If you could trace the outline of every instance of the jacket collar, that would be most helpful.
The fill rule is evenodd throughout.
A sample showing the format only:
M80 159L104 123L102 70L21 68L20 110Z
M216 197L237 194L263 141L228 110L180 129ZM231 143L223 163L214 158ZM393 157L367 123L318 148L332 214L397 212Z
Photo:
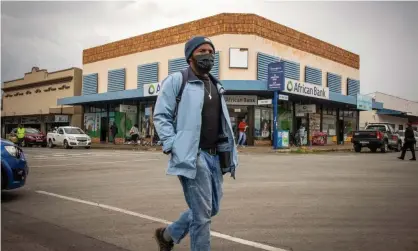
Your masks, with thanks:
M212 82L216 84L219 94L224 94L225 92L225 90L222 85L218 78L217 78L210 73L209 72L209 77ZM187 68L188 74L187 72L188 78L188 82L201 82L201 81L195 74L190 66Z

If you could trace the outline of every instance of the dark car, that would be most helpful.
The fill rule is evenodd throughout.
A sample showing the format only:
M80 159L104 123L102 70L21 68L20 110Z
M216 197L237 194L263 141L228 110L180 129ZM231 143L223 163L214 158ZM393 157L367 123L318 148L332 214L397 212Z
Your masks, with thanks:
M29 170L28 165L26 159L22 150L12 142L2 139L0 140L1 148L1 186L2 190L9 190L18 188L24 186L26 182L27 177Z
M45 134L34 128L25 128L25 136L23 141L22 144L23 147L28 146L30 147L34 145L41 145L42 147L46 147L47 145L47 138ZM17 128L13 129L10 135L9 140L13 142L14 143L18 143L16 138L17 132Z
M389 149L392 149L396 151L401 151L402 147L402 143L401 139L397 133L393 129L390 124L386 123L369 123L364 130L354 131L352 141L355 152L360 152L363 147L369 148L372 152L376 152L378 148L382 153L388 152Z

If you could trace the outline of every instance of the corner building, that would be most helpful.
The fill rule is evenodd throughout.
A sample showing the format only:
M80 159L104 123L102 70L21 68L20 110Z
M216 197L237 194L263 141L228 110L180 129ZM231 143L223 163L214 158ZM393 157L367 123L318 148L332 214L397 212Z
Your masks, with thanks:
M115 121L119 129L116 141L122 142L128 135L132 125L137 123L143 138L151 138L154 134L152 118L155 102L160 89L160 84L167 76L188 66L184 56L184 43L193 36L200 35L210 37L216 48L215 65L211 73L220 79L227 92L225 97L228 105L232 123L236 131L239 120L246 118L249 124L248 145L270 145L272 137L272 93L267 90L267 64L280 60L285 61L285 75L287 84L301 87L287 90L288 100L280 100L278 128L294 133L303 123L307 130L307 144L315 143L314 136L322 132L328 135L325 144L335 144L349 141L350 132L358 128L359 114L356 104L356 97L360 89L359 56L347 51L261 17L253 14L220 14L206 18L88 49L83 51L83 90L81 96L59 99L57 104L68 105L83 105L85 130L97 141L112 141L109 135L109 125ZM327 95L320 96L302 90L307 86Z

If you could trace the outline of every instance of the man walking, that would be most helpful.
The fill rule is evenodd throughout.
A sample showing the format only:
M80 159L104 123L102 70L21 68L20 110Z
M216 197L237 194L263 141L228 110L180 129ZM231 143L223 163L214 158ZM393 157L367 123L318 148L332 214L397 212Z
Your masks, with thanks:
M246 132L248 125L247 127L246 120L244 119L242 119L238 126L239 131L239 135L238 144L239 146L244 147L244 145L246 141Z
M411 123L408 123L408 126L405 131L405 141L403 146L402 153L400 157L397 158L403 160L404 160L405 155L407 150L409 149L411 151L412 155L412 159L409 160L414 161L416 161L415 148L416 141L413 129Z
M167 174L178 176L189 208L181 214L179 219L165 228L160 228L155 231L155 235L160 251L173 250L173 245L179 243L189 232L192 251L210 251L210 229L211 217L215 216L219 211L222 194L223 175L229 171L235 179L235 170L238 164L236 147L227 107L223 95L225 91L218 80L209 73L214 64L215 47L209 38L198 36L188 41L185 46L185 57L189 66L186 70L172 74L165 79L162 84L162 90L157 100L154 115L154 124L163 145L163 152L172 155L168 165Z

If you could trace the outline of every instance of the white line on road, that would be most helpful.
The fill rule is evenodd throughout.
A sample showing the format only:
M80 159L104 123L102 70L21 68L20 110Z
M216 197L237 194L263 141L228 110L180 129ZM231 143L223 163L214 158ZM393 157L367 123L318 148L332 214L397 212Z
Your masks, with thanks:
M135 159L120 161L99 162L96 161L92 162L82 162L83 166L85 164L93 164L97 165L106 164L120 163L133 162L138 162L149 161L160 160L155 158L153 159ZM71 164L62 164L44 165L40 165L30 166L30 168L49 167L60 166L58 167L65 166L70 166L79 165L74 163L73 163Z
M162 219L150 216L119 208L107 205L70 197L48 192L39 190L35 192L42 194L66 200L97 207L113 211L118 212L148 220L164 224L171 224L172 222ZM284 249L270 246L263 244L235 237L217 232L211 231L211 235L220 238L224 239L241 244L268 251L289 251Z

